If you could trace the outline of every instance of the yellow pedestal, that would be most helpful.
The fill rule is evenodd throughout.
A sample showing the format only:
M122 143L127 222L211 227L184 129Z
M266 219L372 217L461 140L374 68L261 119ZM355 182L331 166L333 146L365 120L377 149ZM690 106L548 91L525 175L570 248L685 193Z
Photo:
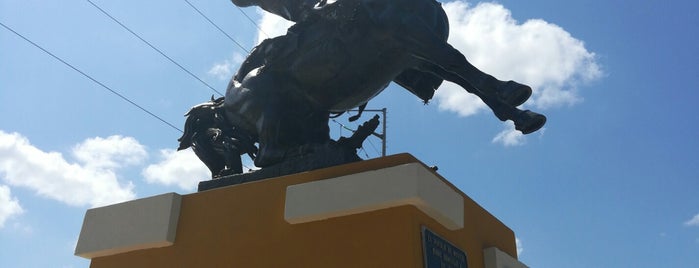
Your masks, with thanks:
M120 267L425 267L421 229L426 228L466 253L469 268L504 267L503 263L525 266L516 261L515 237L511 230L443 178L407 153L387 157L184 195L169 194L91 210L87 212L75 255L91 258L91 268ZM146 241L123 237L128 236L142 237L138 233L161 229L176 229L174 233L164 231L162 235ZM166 211L161 215L149 211Z

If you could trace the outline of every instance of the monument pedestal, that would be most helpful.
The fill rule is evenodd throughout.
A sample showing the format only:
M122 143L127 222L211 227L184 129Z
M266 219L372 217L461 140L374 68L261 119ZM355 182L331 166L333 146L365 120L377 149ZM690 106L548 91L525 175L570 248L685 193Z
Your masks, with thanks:
M214 189L182 196L172 193L89 210L86 214L75 254L90 259L93 268L122 267L469 267L473 268L526 267L516 260L515 236L511 230L439 175L407 153L307 172Z

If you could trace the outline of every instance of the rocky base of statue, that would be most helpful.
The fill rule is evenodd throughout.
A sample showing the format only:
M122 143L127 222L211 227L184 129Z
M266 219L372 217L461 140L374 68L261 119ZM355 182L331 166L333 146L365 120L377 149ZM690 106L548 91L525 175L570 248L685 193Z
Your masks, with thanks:
M223 176L216 179L199 182L198 191L202 191L216 188L226 186L272 178L307 171L360 161L362 160L356 153L356 149L350 148L338 142L333 142L323 144L315 144L305 145L291 152L287 152L287 156L283 162L257 170L246 173Z

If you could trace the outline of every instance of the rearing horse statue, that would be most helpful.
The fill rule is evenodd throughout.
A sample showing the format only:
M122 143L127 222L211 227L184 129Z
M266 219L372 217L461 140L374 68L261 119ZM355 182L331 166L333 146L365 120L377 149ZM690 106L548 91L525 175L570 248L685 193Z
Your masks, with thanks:
M483 100L501 121L512 120L518 130L525 134L531 133L541 128L547 120L543 115L516 107L524 103L532 94L531 88L513 81L501 81L471 65L464 55L447 43L449 29L447 17L439 2L433 0L231 0L235 4L241 6L257 5L265 10L296 22L285 35L265 40L252 51L228 86L224 104L226 116L230 123L258 138L259 148L255 162L258 167L270 166L283 160L288 151L306 144L329 142L328 118L330 113L343 112L365 104L393 82L405 88L426 102L432 98L435 91L444 80L452 81Z

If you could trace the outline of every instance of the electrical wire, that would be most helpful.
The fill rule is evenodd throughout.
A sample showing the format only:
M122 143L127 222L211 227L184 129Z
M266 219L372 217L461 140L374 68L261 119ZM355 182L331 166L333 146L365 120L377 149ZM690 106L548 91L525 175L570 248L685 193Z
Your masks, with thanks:
M0 21L0 25L44 52L82 75L120 98L167 125L176 130L183 132L182 130L121 94L115 90L106 85L54 54L17 32ZM90 4L130 33L184 71L219 95L224 95L190 71L132 30L91 0L85 0ZM183 0L212 25L225 35L240 48L247 53L250 52L216 24L188 0ZM241 7L235 6L249 21L255 25L260 32L269 38L269 36ZM351 132L356 131L334 120L333 121ZM367 151L362 147L361 149L368 158ZM370 142L374 150L378 152L376 148L371 141Z
M117 96L123 100L136 107L144 112L160 121L170 127L182 133L184 132L181 129L177 127L140 105L131 100L127 97L123 95L74 66L31 40L16 31L10 27L1 22L0 21L0 25L6 29L42 51L70 68L75 71L79 73L93 82ZM242 165L249 170L253 170L245 164Z
M340 126L340 127L345 129L353 133L357 131L355 130L350 128L339 122L334 119L330 119L334 122Z
M265 32L259 25L259 24L254 21L242 8L236 5L235 5L238 10L253 24L257 27L258 30L268 38L270 38L270 35Z
M212 25L222 33L226 36L240 48L247 53L249 53L249 50L244 47L238 42L228 34L215 23L210 19L201 11L189 1L187 0L183 0L192 8L204 18Z
M363 148L365 147L360 147L360 149L363 153L364 151L364 154L368 160L370 158L365 149Z
M10 27L1 22L0 21L0 25L21 38L65 65L69 67L95 83L99 85L103 88L109 91L123 100L129 103L153 117L165 124L178 131L183 132L183 131L167 121L131 100L118 92L89 75L66 61L52 53L46 49L19 33L14 30Z
M210 85L197 76L167 55L159 49L146 40L126 26L99 6L90 0L85 0L88 2L94 7L99 10L103 14L111 19L140 40L149 46L171 62L187 73L194 78L209 88L213 91L221 96L225 95L215 89Z
M377 148L376 147L371 140L372 139L367 139L367 140L371 146L377 154L377 155L381 155L381 154Z

